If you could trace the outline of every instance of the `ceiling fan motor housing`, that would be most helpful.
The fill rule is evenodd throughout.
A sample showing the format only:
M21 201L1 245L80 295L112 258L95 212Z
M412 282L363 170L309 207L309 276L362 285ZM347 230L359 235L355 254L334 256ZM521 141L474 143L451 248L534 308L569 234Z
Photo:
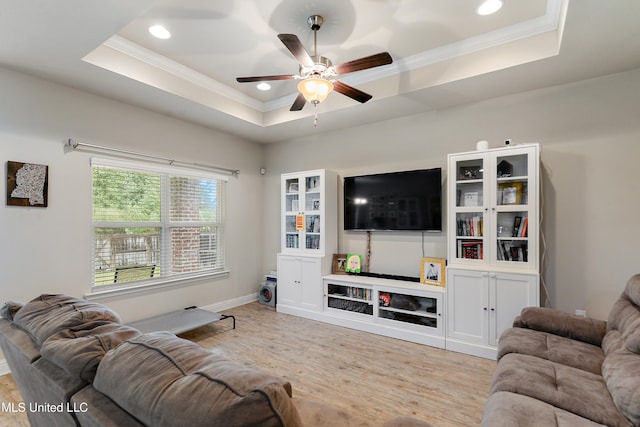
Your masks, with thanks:
M306 78L313 75L325 77L328 77L337 75L333 66L332 62L327 58L323 56L311 56L314 63L313 67L300 66L300 78Z
M323 17L319 15L312 15L307 18L307 22L311 30L316 31L320 29L324 21Z

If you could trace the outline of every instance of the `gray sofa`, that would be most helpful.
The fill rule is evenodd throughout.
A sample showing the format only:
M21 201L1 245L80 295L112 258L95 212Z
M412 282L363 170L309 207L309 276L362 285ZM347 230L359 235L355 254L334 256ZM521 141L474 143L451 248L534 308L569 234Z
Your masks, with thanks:
M285 380L234 362L188 341L166 332L144 334L121 323L117 314L102 305L63 295L43 295L25 304L7 303L1 308L0 331L0 345L24 400L22 406L32 426L212 426L367 426L371 424L355 415L310 400L293 397L292 385ZM424 421L401 417L386 421L383 426L430 426Z
M499 339L498 362L492 382L489 398L483 413L482 426L500 427L551 426L640 426L640 274L630 278L621 296L614 305L606 322L572 315L547 308L525 308L514 323L514 327L505 331Z

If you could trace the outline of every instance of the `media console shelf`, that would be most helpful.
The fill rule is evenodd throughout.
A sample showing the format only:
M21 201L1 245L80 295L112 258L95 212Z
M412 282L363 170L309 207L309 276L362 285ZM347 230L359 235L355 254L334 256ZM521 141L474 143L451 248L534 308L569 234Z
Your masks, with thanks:
M415 282L374 277L342 275L329 275L323 277L324 289L324 313L314 318L334 324L441 348L445 347L444 332L444 306L445 288L422 284Z

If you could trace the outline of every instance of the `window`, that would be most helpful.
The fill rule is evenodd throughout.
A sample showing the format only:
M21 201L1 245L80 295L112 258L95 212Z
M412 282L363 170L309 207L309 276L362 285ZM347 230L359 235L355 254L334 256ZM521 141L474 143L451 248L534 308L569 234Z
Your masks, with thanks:
M92 169L94 252L93 268L94 274L93 290L102 290L113 287L126 287L143 282L152 283L224 271L224 197L226 178L206 172L186 170L149 164L100 159L92 159Z

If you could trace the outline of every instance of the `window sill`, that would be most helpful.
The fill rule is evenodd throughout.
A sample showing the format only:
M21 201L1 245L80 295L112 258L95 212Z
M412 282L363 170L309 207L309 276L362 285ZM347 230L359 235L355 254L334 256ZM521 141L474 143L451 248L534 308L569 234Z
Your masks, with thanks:
M126 295L148 293L153 293L160 290L172 289L194 285L200 283L205 279L214 279L227 278L231 272L227 270L218 272L193 275L186 277L175 277L163 278L138 284L134 284L126 287L108 287L105 285L104 291L98 288L92 289L92 291L83 296L88 300L93 301L97 301Z

